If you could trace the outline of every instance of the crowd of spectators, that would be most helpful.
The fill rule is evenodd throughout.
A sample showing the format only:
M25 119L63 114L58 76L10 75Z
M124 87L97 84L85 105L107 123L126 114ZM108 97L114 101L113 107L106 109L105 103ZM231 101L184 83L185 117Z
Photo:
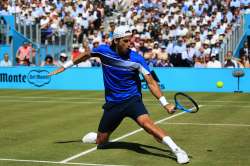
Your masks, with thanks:
M52 35L62 35L71 32L74 34L74 44L71 53L61 53L57 61L61 61L61 55L66 55L68 59L77 55L82 50L95 47L103 43L110 44L115 27L121 25L130 25L133 34L131 42L131 49L142 54L150 66L159 67L232 67L249 67L250 54L246 49L240 52L240 58L235 61L230 50L225 57L225 65L218 61L219 52L224 40L241 21L241 13L250 13L250 0L226 0L222 1L210 0L131 0L130 6L119 6L119 1L113 0L20 0L16 0L15 6L6 0L0 1L0 14L9 13L15 13L18 17L17 23L28 25L31 24L39 24L42 30L42 38ZM99 59L92 59L81 66L100 66ZM244 47L249 47L247 42Z

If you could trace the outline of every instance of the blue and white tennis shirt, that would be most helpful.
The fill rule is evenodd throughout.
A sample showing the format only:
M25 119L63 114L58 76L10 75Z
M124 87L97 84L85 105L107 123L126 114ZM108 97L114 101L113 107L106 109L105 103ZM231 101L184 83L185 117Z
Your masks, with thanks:
M131 50L127 60L125 60L107 45L101 45L98 47L93 49L91 55L95 56L100 58L102 63L103 75L105 90L105 98L106 102L118 103L122 101L130 98L134 96L141 96L141 83L139 75L140 73L144 75L149 74L150 70L143 57L137 53Z

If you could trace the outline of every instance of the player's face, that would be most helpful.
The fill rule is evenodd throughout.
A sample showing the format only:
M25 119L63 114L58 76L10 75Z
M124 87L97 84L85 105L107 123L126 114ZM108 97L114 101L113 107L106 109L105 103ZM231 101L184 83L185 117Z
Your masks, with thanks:
M127 37L126 37L119 39L119 41L117 43L117 51L120 53L118 54L125 55L127 54L130 47L130 45L131 37L129 36Z

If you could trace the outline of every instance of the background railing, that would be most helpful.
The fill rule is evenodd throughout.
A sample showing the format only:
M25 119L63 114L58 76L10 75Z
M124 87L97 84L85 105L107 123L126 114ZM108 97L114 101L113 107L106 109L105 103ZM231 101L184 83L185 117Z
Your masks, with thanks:
M222 44L221 49L219 55L219 59L222 64L224 64L225 56L226 55L228 51L230 51L234 52L234 50L236 50L241 40L244 35L244 16L242 15L239 23L235 24L234 25L232 28L232 32L226 36ZM239 55L233 55L237 57Z
M24 35L24 37L28 39L37 46L38 52L40 52L38 60L38 63L35 64L41 65L41 60L43 60L46 55L49 54L55 59L58 59L60 52L65 52L67 53L72 51L73 35L72 29L68 28L68 32L64 34L59 34L55 32L50 33L52 34L47 34L47 32L41 29L39 25L39 24L32 25L16 24L16 31Z
M0 17L0 44L11 44L11 36L9 35L10 33L10 28L9 24L6 24L6 23L2 17Z

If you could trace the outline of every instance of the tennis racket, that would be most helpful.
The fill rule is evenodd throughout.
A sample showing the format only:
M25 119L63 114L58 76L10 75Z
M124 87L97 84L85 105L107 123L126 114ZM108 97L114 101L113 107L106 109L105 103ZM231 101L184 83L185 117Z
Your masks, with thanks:
M180 92L179 92L174 95L175 107L176 110L179 110L190 113L196 113L199 109L199 107L195 100L188 95L184 93Z

